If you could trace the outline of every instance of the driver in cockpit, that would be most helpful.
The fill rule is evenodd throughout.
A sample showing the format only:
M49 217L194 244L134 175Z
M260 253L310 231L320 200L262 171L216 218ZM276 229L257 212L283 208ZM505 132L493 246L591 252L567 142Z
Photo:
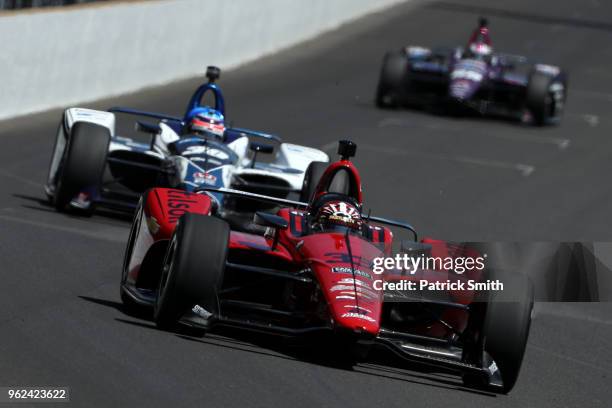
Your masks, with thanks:
M200 107L192 110L188 116L188 120L184 128L183 135L189 134L194 135L209 136L217 139L217 141L223 141L225 129L224 116L217 110L207 107Z
M204 138L218 142L224 142L226 128L223 114L216 110L209 107L199 107L191 110L187 116L186 122L183 126L179 134L171 127L165 123L160 123L161 132L157 136L155 142L155 148L161 153L165 155L176 153L176 143L183 139L188 142L186 139L195 137Z
M357 207L347 201L333 200L324 203L315 211L312 224L312 232L333 232L346 233L347 231L359 233L363 225L363 220L360 212Z
M479 18L479 26L475 29L470 37L466 50L464 53L463 58L472 59L477 59L487 61L491 58L493 51L487 20L484 18Z

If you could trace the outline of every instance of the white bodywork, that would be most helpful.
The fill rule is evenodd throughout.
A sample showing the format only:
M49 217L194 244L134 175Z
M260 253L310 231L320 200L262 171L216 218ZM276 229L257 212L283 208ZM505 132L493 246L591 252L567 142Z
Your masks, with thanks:
M245 135L225 145L237 154L239 159L235 166L229 166L223 170L224 184L228 187L232 186L237 178L247 175L260 175L284 180L292 190L297 191L301 190L305 171L312 161L330 162L327 154L319 150L290 143L282 143L274 148L273 160L266 160L265 164L258 161L256 167L252 168L252 154L249 149L249 138ZM70 108L64 111L63 120L63 125L59 128L49 173L49 180L47 184L47 193L53 195L51 187L66 145L66 136L74 124L78 122L90 122L104 127L109 130L111 137L109 152L123 150L138 151L161 159L170 158L169 144L176 141L180 138L171 127L163 122L159 122L161 132L156 135L152 149L146 144L116 134L116 121L115 114L111 112L79 108ZM175 156L174 161L179 171L185 166L181 162L188 159ZM264 158L262 153L257 159Z

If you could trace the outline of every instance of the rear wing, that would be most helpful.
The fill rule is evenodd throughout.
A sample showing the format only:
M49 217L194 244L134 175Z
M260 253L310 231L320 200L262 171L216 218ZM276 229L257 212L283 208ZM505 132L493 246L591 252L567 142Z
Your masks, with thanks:
M111 107L107 112L118 113L136 116L140 116L179 124L183 125L183 119L175 116L153 112L149 112L125 107ZM262 139L279 143L282 143L282 139L279 136L271 134L243 128L237 128L227 127L226 132L234 133L240 136L245 136Z
M141 116L155 119L168 121L173 122L182 123L182 119L174 116L163 114L151 112L142 111L134 109L121 107L111 107L108 112L128 114L128 115Z
M531 62L527 57L520 55L511 54L505 53L499 53L495 52L492 56L497 57L502 64L508 64L521 65L528 64Z
M251 199L258 201L265 202L282 206L302 209L306 209L308 207L308 203L268 196L234 189L228 188L201 187L194 190L195 193L207 193L222 194L237 197Z
M226 134L231 137L237 137L235 138L246 136L250 138L257 139L262 139L266 141L278 143L278 144L282 143L282 139L279 136L262 132L257 131L243 128L239 128L227 127L226 130Z

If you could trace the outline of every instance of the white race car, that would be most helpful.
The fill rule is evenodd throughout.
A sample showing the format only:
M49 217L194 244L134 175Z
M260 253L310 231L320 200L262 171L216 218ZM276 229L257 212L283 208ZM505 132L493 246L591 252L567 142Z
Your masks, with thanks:
M219 74L218 68L209 67L207 74L209 81L198 88L191 99L184 118L123 108L113 108L103 111L80 108L69 108L64 111L57 134L45 190L49 198L58 210L76 209L89 214L97 205L121 209L135 209L141 194L152 187L171 187L192 191L203 188L230 188L284 198L293 193L304 195L303 190L304 177L311 162L329 162L328 155L319 150L290 143L283 143L279 137L246 129L224 128L221 137L210 137L204 134L193 134L185 131L190 112L211 108L200 105L205 92L211 91L215 98L215 110L222 115L225 111L223 97L215 81ZM136 129L150 135L150 142L137 141L133 138L123 137L115 132L118 114L138 116L155 119L155 123L136 121ZM223 195L218 195L218 204L224 209L233 210L239 204L223 202Z

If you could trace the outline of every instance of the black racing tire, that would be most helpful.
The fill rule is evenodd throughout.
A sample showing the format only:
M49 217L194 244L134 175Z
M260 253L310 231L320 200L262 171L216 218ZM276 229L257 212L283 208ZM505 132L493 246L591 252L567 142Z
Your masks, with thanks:
M409 62L406 53L402 51L395 51L386 53L383 59L375 100L376 105L380 108L393 108L399 106L402 102L403 96L408 85L408 76Z
M144 205L143 198L141 198L134 216L124 255L122 274L120 285L120 295L124 308L128 312L133 312L140 311L143 307L132 298L126 291L125 286L127 281L129 264L137 237L139 231L141 226Z
M527 109L531 112L534 122L537 126L542 126L555 123L554 119L560 119L563 109L567 87L565 82L560 82L564 89L559 96L562 100L556 100L555 95L551 90L551 85L556 82L559 82L559 79L538 71L533 71L529 78L526 95L526 103Z
M512 275L508 274L502 279L504 286L504 291L494 292L487 306L483 330L485 351L490 354L500 370L504 384L502 389L506 394L513 388L518 378L526 347L530 329L534 298L533 286L526 275L517 273Z
M198 214L186 213L180 219L168 247L162 270L157 297L154 308L154 319L159 329L170 330L174 329L182 315L197 304L210 312L216 317L219 313L219 303L218 292L223 280L229 240L230 228L227 222L218 218Z
M63 114L56 133L55 141L53 147L49 168L47 182L45 186L45 194L46 194L50 204L54 206L54 193L56 185L56 175L59 169L55 168L55 164L56 156L60 161L65 151L65 144L66 138L64 130L64 126L65 118ZM61 152L57 150L62 149L62 143L64 148Z
M308 203L311 199L315 192L317 185L325 171L329 165L329 163L316 161L314 161L309 164L304 176L302 188L300 194L300 201Z
M504 284L503 290L490 292L486 306L481 335L483 340L480 347L484 346L484 351L492 358L500 372L503 382L503 388L491 387L480 379L469 376L464 376L464 383L469 386L476 387L498 392L507 393L511 391L517 381L524 356L530 328L534 297L533 285L525 274L502 272L493 269L486 279L499 280Z
M77 122L72 127L63 158L58 170L53 203L57 210L64 211L70 202L79 191L91 186L98 186L102 178L106 163L107 154L111 136L109 130L102 126L87 122ZM92 211L83 211L88 214Z

